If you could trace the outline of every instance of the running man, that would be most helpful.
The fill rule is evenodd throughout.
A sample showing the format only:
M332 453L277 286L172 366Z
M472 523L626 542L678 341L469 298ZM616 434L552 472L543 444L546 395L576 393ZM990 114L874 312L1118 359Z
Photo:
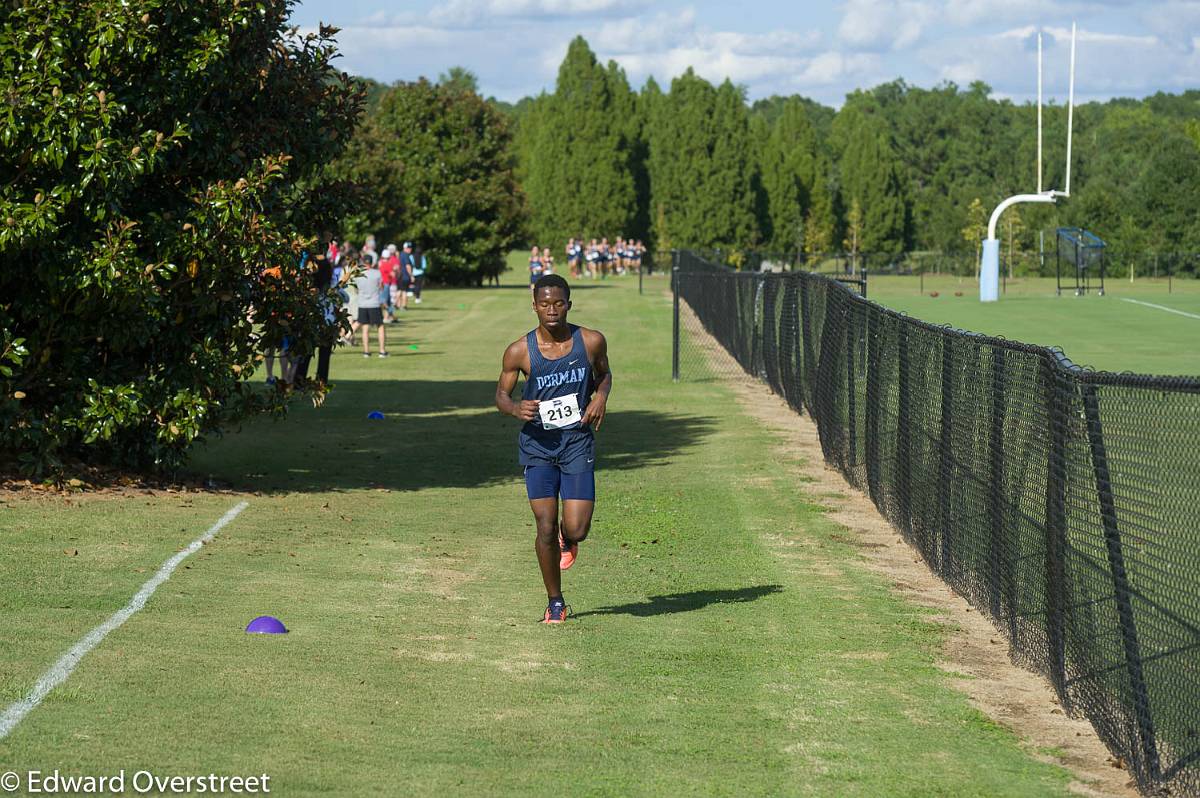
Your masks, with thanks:
M587 270L589 278L595 279L598 268L600 255L596 239L593 238L587 249L586 256Z
M537 280L542 276L543 270L543 263L539 248L536 244L532 248L529 260L530 283L531 295L535 292L534 286Z
M582 248L573 236L569 241L566 248L566 252L570 274L572 278L578 278L580 275L580 267Z
M578 544L588 536L595 502L594 465L595 458L594 431L598 431L604 419L612 381L605 338L600 332L568 324L567 315L571 307L569 284L559 275L544 275L535 282L532 303L540 324L505 350L494 402L500 411L526 422L518 434L519 463L524 467L527 494L536 523L535 549L549 600L542 623L559 624L570 614L561 591L561 571L572 567L578 554ZM526 378L520 401L511 396L520 374Z

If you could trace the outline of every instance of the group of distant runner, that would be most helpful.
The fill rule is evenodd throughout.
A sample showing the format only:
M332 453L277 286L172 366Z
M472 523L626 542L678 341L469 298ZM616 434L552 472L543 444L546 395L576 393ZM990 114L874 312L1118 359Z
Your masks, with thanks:
M571 278L589 277L593 279L629 273L640 273L646 249L641 240L617 238L611 245L607 236L599 240L592 238L588 244L584 244L583 239L571 237L566 245L565 254ZM530 282L531 287L540 277L555 273L555 261L552 249L548 246L540 248L535 245L531 251L529 262Z

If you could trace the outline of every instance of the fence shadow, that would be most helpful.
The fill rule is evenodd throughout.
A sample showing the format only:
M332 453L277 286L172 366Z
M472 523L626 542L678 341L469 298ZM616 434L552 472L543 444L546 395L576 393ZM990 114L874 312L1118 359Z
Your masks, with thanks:
M379 488L408 491L439 487L478 487L519 478L516 443L519 421L499 415L492 404L495 382L480 380L426 381L422 380L337 381L324 407L296 406L284 421L257 420L195 449L189 470L235 489L268 492L321 491ZM609 411L597 439L597 466L602 470L625 470L665 462L684 449L696 445L714 427L712 419L642 410L614 409ZM366 415L376 409L384 414L384 420L369 420Z
M686 612L704 608L712 604L750 602L782 591L783 587L777 584L771 584L737 589L701 590L652 596L644 601L604 607L576 614L572 617L580 618L592 615L630 615L638 617L645 617Z

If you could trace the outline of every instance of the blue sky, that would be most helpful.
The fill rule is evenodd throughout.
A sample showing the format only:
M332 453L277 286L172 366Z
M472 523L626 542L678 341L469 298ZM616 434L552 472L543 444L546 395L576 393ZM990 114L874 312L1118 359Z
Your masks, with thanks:
M801 94L838 107L847 92L901 77L912 85L931 86L950 79L961 85L983 79L999 97L1028 100L1036 90L1035 33L1044 31L1046 96L1065 101L1070 22L1079 23L1077 101L1200 88L1200 0L1061 2L1054 0L852 0L832 4L776 0L743 3L670 0L442 0L395 2L384 0L300 0L292 19L306 29L322 21L339 27L343 70L387 82L435 76L453 65L463 65L478 75L482 92L509 101L553 87L557 67L571 38L582 33L601 59L620 62L636 88L652 75L664 86L689 65L711 81L730 79L746 87L751 99L777 94Z

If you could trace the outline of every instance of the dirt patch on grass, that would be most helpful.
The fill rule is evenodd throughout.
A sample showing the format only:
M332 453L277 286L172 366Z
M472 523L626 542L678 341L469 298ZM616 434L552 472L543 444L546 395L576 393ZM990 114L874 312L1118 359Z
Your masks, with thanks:
M0 462L0 502L13 504L23 501L69 500L82 501L98 499L124 499L132 497L195 494L212 494L243 496L249 494L234 489L231 485L210 478L191 475L177 479L105 468L77 466L66 476L45 481L37 481L19 475L14 468Z
M939 666L951 676L950 685L967 695L974 707L1015 733L1031 756L1066 767L1077 778L1070 786L1074 793L1091 796L1138 796L1128 772L1113 766L1115 760L1087 721L1066 716L1050 685L1041 676L1012 664L1006 643L993 625L928 569L917 554L883 518L868 497L847 484L840 473L825 465L816 427L808 416L800 416L762 382L745 380L742 368L702 327L685 305L680 308L693 342L704 352L713 370L735 394L741 407L759 422L780 433L780 462L790 464L799 478L809 482L803 489L827 507L829 517L852 533L849 541L859 549L868 568L885 577L899 594L920 605L938 611L931 619L948 630Z

